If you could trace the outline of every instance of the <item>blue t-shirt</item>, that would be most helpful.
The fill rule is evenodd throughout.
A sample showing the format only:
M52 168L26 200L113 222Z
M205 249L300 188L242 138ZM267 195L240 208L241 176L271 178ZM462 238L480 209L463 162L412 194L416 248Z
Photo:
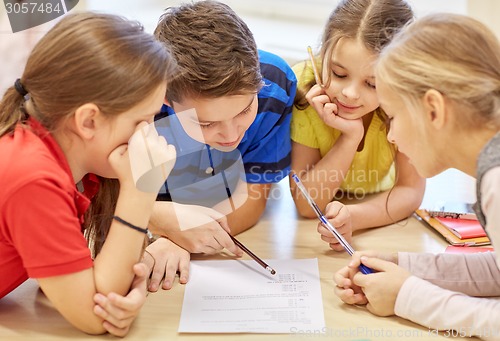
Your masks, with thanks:
M284 60L273 54L259 50L260 67L264 85L258 94L258 108L255 121L251 124L237 148L230 152L222 152L190 138L185 132L175 113L171 107L164 105L160 114L155 117L156 127L160 135L164 136L168 142L176 147L177 157L175 165L167 180L165 187L160 192L159 199L172 200L176 202L211 206L231 196L239 179L250 183L265 184L278 182L289 174L290 169L291 155L290 125L292 108L297 84L293 71Z

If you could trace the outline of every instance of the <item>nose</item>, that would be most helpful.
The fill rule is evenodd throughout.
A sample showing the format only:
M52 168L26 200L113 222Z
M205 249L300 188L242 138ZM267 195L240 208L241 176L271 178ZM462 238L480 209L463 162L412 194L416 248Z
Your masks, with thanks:
M227 120L229 121L220 122L222 123L220 127L219 135L221 135L226 142L232 142L237 140L239 136L238 130L238 126L234 120Z
M359 96L359 91L357 86L354 82L350 82L347 86L342 89L342 96L343 94L346 98L353 99L357 99L361 96Z

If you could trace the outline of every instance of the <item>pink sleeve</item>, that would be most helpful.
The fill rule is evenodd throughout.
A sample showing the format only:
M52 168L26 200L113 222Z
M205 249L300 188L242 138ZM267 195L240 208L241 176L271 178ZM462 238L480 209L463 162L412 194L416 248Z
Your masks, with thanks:
M429 328L430 332L437 330L443 330L451 336L477 336L485 340L500 340L500 301L494 298L485 298L471 297L464 294L447 290L414 276L412 276L405 281L398 294L395 306L395 314L399 316Z
M413 275L417 277L428 281L442 288L463 293L472 296L500 296L500 271L497 265L494 251L486 253L459 254L449 253L436 254L424 253L399 253L399 265L407 270Z
M408 270L413 274L402 286L396 300L395 309L396 315L410 320L434 330L455 330L450 336L477 336L485 340L500 340L500 279L499 260L496 253L462 254L421 254L399 253L399 265ZM481 188L482 202L482 208L487 218L486 230L494 247L500 248L500 196L498 192L500 185L500 166L487 172L483 179Z
M483 177L481 185L481 195L482 209L486 217L486 227L485 229L492 243L496 250L500 249L500 197L499 193L500 187L500 167L496 167L488 171ZM500 254L498 251L496 259L498 265L500 263Z

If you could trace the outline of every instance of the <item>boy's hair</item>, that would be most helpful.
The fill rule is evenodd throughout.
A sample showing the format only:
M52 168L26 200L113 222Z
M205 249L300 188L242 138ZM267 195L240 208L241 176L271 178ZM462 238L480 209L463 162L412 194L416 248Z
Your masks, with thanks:
M255 93L259 91L262 83L257 47L252 34L248 27L236 13L227 5L214 1L199 1L188 4L184 4L178 7L171 7L162 15L154 33L157 38L166 45L176 59L178 66L178 75L170 82L166 97L169 102L175 101L179 102L187 96L193 97L216 98L228 95Z
M414 121L418 123L422 97L430 89L437 90L460 110L455 111L462 116L457 121L462 129L489 126L497 131L500 126L500 44L498 38L484 25L478 21L467 16L440 13L426 16L406 27L382 52L376 67L376 75L408 104Z
M19 123L24 124L30 115L50 131L57 129L62 121L74 113L77 108L86 103L95 103L104 115L111 117L124 112L143 101L168 78L174 64L166 48L151 35L144 32L141 24L113 15L90 13L80 13L66 15L39 41L30 54L20 81L29 95L23 96L12 85L5 93L0 105L0 137L12 132ZM102 179L99 192L93 199L85 218L86 235L94 248L94 255L98 252L108 232L118 192L118 181L110 179Z
M414 16L411 7L403 0L342 0L337 6L330 15L323 32L320 56L321 61L331 59L337 42L342 38L355 39L360 41L368 51L378 54L382 49L402 27L412 20ZM302 88L298 89L295 104L300 109L305 109L308 105L305 96L315 82L314 80ZM328 77L322 81L327 85L331 82L331 72L328 72ZM322 67L329 67L328 63Z

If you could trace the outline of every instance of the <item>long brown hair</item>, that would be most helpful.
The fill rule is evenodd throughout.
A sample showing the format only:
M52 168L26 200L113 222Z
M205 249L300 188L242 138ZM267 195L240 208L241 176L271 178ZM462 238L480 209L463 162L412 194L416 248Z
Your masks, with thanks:
M343 0L337 6L330 15L323 33L320 51L318 60L324 61L331 59L337 42L342 38L358 39L366 47L368 51L378 54L382 49L402 27L412 20L414 16L410 6L403 0ZM315 83L314 79L303 87L297 90L297 94L294 103L298 109L303 110L309 106L305 96ZM331 72L327 72L328 77L322 81L328 85L331 80Z
M61 121L73 114L78 107L89 102L96 104L104 115L116 116L141 102L169 77L171 70L171 58L166 48L151 35L144 32L141 24L114 15L91 13L68 14L38 42L30 55L20 81L29 95L23 97L13 86L7 90L0 104L0 136L11 133L18 124L23 124L29 115L34 118L50 131L54 131ZM86 235L93 244L94 256L99 251L110 225L109 219L115 207L119 183L115 180L101 178L99 194L92 200L91 208L87 211L85 221Z

